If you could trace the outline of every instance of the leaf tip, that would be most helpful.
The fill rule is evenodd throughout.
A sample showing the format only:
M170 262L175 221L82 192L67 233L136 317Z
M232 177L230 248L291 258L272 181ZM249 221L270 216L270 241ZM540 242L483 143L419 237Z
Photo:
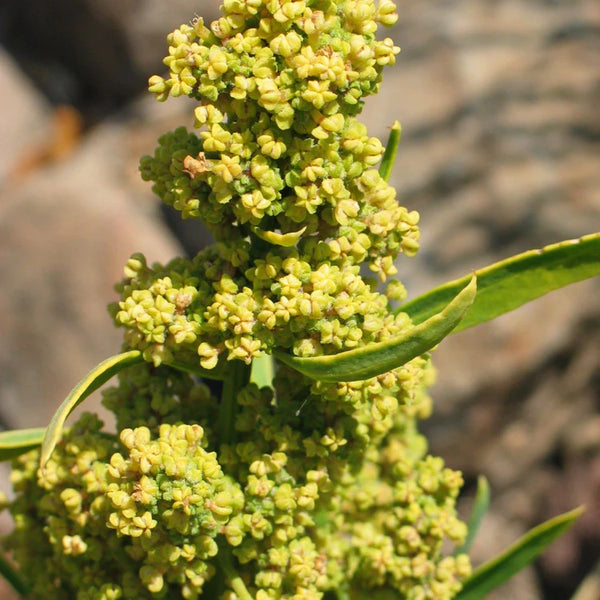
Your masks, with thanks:
M571 515L574 520L579 518L587 509L585 505L581 505L577 507L565 514L567 514Z
M476 271L472 271L471 279L469 283L466 287L469 288L474 289L476 292L478 281L478 279Z
M474 271L469 282L459 293L456 297L454 301L459 302L464 306L464 314L466 314L472 305L475 300L477 294L478 288L478 280L477 276Z

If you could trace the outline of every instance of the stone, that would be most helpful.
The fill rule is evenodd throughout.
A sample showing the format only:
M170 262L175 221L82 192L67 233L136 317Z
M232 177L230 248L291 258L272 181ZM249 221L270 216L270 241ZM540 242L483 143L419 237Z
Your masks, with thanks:
M108 123L84 141L69 160L45 166L17 184L0 191L0 274L5 292L0 297L0 336L3 340L0 356L0 417L4 425L19 427L45 425L70 388L90 369L103 359L119 351L121 333L114 329L105 305L117 298L111 287L122 277L122 267L134 251L146 252L149 261L166 260L180 253L179 248L159 219L156 202L141 207L124 184L121 169L130 164L127 154L127 133L119 126Z
M32 85L12 58L4 49L0 47L0 86L3 91L2 106L0 113L0 130L3 140L0 146L0 186L5 185L7 180L14 174L17 167L16 160L21 158L32 143L40 143L49 132L51 107L45 99Z

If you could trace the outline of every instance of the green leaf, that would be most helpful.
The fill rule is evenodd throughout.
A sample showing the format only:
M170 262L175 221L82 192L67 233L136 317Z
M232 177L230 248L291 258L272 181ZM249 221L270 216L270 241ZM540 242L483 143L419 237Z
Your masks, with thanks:
M25 453L41 445L43 437L45 432L45 428L31 428L0 432L0 461L8 460Z
M25 596L29 590L29 587L19 574L8 561L0 551L0 574L12 587L20 596Z
M272 388L272 383L274 376L274 371L273 356L264 353L252 360L252 365L250 378L250 382L255 383L260 388L267 386Z
M42 443L40 466L43 469L61 436L64 424L70 413L84 400L117 373L129 366L143 362L142 353L138 350L132 350L106 359L89 372L72 390L55 413L45 433Z
M385 341L332 355L313 357L297 357L277 351L274 355L284 363L307 376L317 380L331 382L364 380L392 370L423 354L435 346L454 329L468 311L477 293L477 279L473 278L443 310L426 321L410 328L402 334Z
M485 598L488 593L505 582L529 564L536 558L557 538L573 525L575 521L583 512L584 508L581 507L553 518L532 529L502 554L478 567L464 583L463 588L455 598L455 600L480 600Z
M401 134L401 124L396 120L392 126L386 147L379 170L380 177L386 181L388 181L392 171L396 156Z
M547 246L542 249L532 250L493 264L474 272L478 279L478 294L468 315L455 329L454 333L492 319L512 310L553 290L600 274L600 233L594 233L575 240L570 240ZM469 279L471 274L444 284L431 290L402 306L397 312L407 312L416 324L424 321L443 307Z
M468 553L478 530L485 515L488 512L490 503L490 490L488 480L483 476L479 476L476 494L474 502L468 522L468 532L464 544L456 549L454 553L456 555L464 553Z

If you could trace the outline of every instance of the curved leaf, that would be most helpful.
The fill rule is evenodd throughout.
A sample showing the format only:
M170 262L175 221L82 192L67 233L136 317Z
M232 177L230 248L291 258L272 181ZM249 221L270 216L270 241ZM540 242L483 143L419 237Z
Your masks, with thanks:
M476 495L467 526L468 530L467 536L463 545L457 548L454 553L456 555L463 553L467 553L470 549L477 532L485 515L488 511L490 503L490 490L488 480L483 476L479 476Z
M539 555L557 538L573 525L575 521L583 512L584 508L581 507L553 518L532 529L502 554L478 567L464 583L463 588L455 598L455 600L483 600L489 592L502 584L533 561Z
M317 380L332 382L364 380L392 370L423 354L435 346L455 328L468 311L477 293L477 281L475 276L441 312L431 317L426 321L410 328L403 334L382 342L370 344L366 346L332 355L313 357L297 357L279 352L274 355L284 363L307 376Z
M388 181L392 171L396 156L401 134L401 124L396 120L392 126L391 130L379 170L379 175L386 181Z
M600 233L594 233L575 240L569 240L520 254L475 271L478 281L478 294L468 315L455 329L454 333L492 319L556 289L600 274ZM400 307L397 312L407 312L415 323L422 322L441 309L469 279L470 274L459 279L447 283L433 289Z
M273 245L276 245L284 247L291 247L295 246L302 235L306 230L307 226L305 226L297 231L283 234L278 232L261 230L257 227L253 228L253 232L261 239Z
M41 445L46 428L30 428L28 429L13 430L0 432L0 461L9 460Z
M45 433L42 443L40 466L43 469L61 436L65 420L74 409L78 405L118 372L131 365L143 362L142 353L138 350L132 350L106 359L89 372L72 390L55 413Z

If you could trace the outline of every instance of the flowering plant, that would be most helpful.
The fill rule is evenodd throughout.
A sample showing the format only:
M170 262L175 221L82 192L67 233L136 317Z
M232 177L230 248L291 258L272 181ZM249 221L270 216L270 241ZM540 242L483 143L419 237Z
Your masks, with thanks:
M109 308L116 325L125 329L123 352L99 364L72 390L47 428L0 433L0 458L12 458L15 499L9 504L16 526L5 541L23 575L4 561L1 570L25 597L87 600L206 598L239 599L402 598L408 600L478 598L515 571L515 556L523 565L576 518L572 512L535 530L505 556L472 572L464 541L476 530L475 517L469 527L456 516L455 504L463 478L431 454L417 424L432 411L427 389L434 379L429 353L447 334L489 319L560 286L599 273L599 235L519 255L406 302L407 292L395 276L399 257L413 255L419 247L418 214L401 206L388 180L399 136L399 124L393 125L386 149L357 119L365 97L378 91L383 68L394 63L399 50L389 38L377 39L377 25L391 26L397 18L392 0L224 0L223 16L208 26L200 19L169 34L168 77L151 77L149 88L160 101L182 95L196 99L194 132L182 127L161 137L154 155L141 158L141 173L161 199L187 217L201 219L217 241L193 258L151 265L138 253L127 262L119 300ZM106 432L97 416L86 414L70 427L62 429L71 410L118 372L118 384L104 391L104 404L116 417L117 433Z

